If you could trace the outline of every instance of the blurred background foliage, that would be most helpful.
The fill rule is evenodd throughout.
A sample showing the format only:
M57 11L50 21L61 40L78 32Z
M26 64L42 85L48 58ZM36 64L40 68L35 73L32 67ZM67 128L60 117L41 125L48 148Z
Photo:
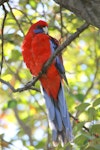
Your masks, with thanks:
M100 150L100 137L99 139L100 132L100 33L98 29L90 25L85 31L64 50L63 54L63 58L64 64L66 71L66 75L68 79L71 92L72 93L68 93L65 85L65 92L66 100L68 105L69 111L75 118L73 119L71 116L71 120L73 127L74 140L71 145L70 149L77 150ZM76 16L71 12L67 10L62 8L58 5L52 0L18 0L14 1L10 0L9 2L0 7L0 65L2 65L1 79L8 82L16 89L23 86L33 78L24 63L21 53L21 44L23 40L24 36L27 32L31 24L36 22L37 20L42 19L47 21L49 25L49 34L54 37L58 39L61 43L72 34L85 22ZM1 149L6 150L50 150L57 150L62 149L61 147L55 148L52 145L51 134L49 130L46 113L46 109L44 104L44 100L39 91L40 84L38 81L35 86L38 90L29 90L21 92L14 93L8 86L1 82L0 85L0 145ZM88 127L88 131L83 128L84 125L87 129Z

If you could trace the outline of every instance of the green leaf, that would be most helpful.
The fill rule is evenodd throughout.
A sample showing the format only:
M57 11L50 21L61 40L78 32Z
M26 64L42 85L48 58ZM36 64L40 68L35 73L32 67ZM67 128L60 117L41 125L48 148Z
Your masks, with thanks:
M32 0L29 1L31 2L29 2L32 7L35 8L36 8L36 2Z
M87 149L85 150L100 150L100 138L94 138L93 141L92 139L88 145Z
M77 123L74 128L75 133L76 132L80 130L82 130L83 124L84 126L85 122L79 122L81 123Z
M91 131L93 133L95 133L100 134L100 124L94 124L93 126L92 124Z
M17 103L18 102L14 99L13 99L9 101L8 102L8 108L12 108L16 107Z
M18 61L20 56L21 56L21 53L17 50L12 50L11 57L13 61Z
M45 140L40 141L37 145L35 145L36 150L37 149L39 149L44 146L42 145L45 145Z
M100 105L100 98L97 98L93 103L94 108L95 106Z
M85 109L91 104L87 103L83 103L79 105L76 107L77 110L83 112L81 111L85 111Z
M96 150L96 149L90 146L87 146L89 147L84 150Z
M93 146L95 149L96 150L100 150L100 144L97 144Z
M91 107L88 109L88 111L89 119L91 120L95 120L94 119L96 115L96 111L95 108Z
M36 149L32 146L28 146L28 150L34 150Z
M75 96L79 101L83 102L84 98L84 95L80 93L76 94Z
M85 142L89 139L87 137L82 134L80 135L79 136L75 138L74 142L79 145L81 146L81 144L85 144Z

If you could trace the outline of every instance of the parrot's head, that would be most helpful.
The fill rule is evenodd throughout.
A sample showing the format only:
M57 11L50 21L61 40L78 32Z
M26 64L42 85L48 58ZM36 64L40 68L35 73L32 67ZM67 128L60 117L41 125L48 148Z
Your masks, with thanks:
M31 26L30 31L31 31L35 34L42 33L48 34L48 25L45 21L39 20L39 21L35 23Z

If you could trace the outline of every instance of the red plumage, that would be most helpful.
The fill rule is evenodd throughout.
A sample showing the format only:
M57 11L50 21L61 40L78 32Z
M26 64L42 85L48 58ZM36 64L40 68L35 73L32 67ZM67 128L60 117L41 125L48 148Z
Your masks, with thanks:
M34 34L34 28L35 28L37 24L34 24L29 30L23 42L22 48L22 52L24 60L27 66L30 70L33 76L37 76L41 70L45 62L49 59L52 54L50 46L50 42L49 41L51 37L43 33L38 34ZM56 101L60 85L61 78L57 69L55 66L55 62L54 61L47 71L46 74L42 75L42 77L38 80L40 80L42 85L48 94L54 98ZM42 23L42 21L37 23ZM57 40L56 41L57 43Z

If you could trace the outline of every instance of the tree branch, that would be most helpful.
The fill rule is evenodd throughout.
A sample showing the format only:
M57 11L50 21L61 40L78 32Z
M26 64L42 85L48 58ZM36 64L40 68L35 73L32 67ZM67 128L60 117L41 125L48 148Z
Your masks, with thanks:
M57 55L61 53L63 50L64 52L64 48L65 48L78 37L79 37L80 34L87 28L88 28L89 24L88 23L84 23L81 27L77 29L78 30L67 39L66 40L62 45L60 45L50 58L44 65L42 70L43 70L44 73L47 69L49 65L50 66L53 61Z
M63 36L63 22L62 9L62 5L60 5L60 18L61 30L61 39Z
M14 89L14 86L13 88L11 84L10 86L10 83L5 81L1 79L0 78L0 82L4 83L4 84L8 85L9 88L14 92L22 92L22 91L30 89L34 84L35 86L35 84L42 75L46 72L48 68L52 63L56 56L62 52L62 50L63 52L65 47L66 47L74 40L78 37L79 37L80 34L87 28L88 28L89 24L85 23L81 26L81 27L77 29L78 30L67 39L66 40L62 45L60 45L50 58L44 65L41 71L37 77L33 78L33 80L27 83L24 87L20 88ZM36 88L35 90L37 90Z
M4 3L10 1L8 0L0 0L0 6L4 4Z
M4 5L3 4L3 9L5 13L4 16L3 22L2 22L1 35L2 42L1 45L1 51L2 49L1 56L1 60L0 73L0 77L2 73L3 64L4 56L4 28L5 22L7 15L8 12L7 11Z
M80 123L79 119L78 119L75 117L70 113L69 112L69 116L74 119L74 120L76 123ZM85 131L90 132L89 128L88 128L84 125L83 124L83 129L85 129ZM94 133L93 135L97 138L99 138L100 136L99 135Z
M8 82L0 78L0 82L8 86L12 91L12 92L16 93L14 92L22 92L26 90L34 90L38 92L39 92L41 91L37 88L31 86L33 85L29 86L28 87L28 83L22 88L18 88L16 89ZM29 83L30 83L30 82L29 81Z
M90 24L91 24L99 28L100 28L100 0L53 0L64 8L68 10L73 12L73 13L77 15L77 17L80 17L86 21Z
M64 49L66 47L74 40L87 28L88 28L89 24L85 23L84 23L81 27L77 29L78 30L67 39L66 40L63 44L59 46L50 58L44 65L41 71L37 77L27 85L26 84L27 88L35 84L37 81L42 75L42 74L46 72L48 68L52 63L56 56L61 53Z

